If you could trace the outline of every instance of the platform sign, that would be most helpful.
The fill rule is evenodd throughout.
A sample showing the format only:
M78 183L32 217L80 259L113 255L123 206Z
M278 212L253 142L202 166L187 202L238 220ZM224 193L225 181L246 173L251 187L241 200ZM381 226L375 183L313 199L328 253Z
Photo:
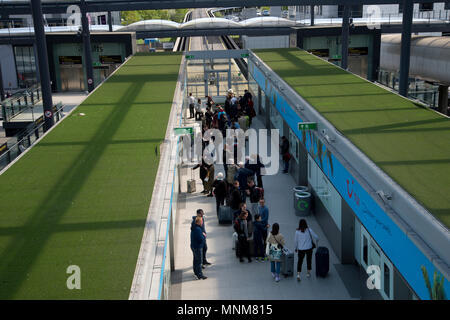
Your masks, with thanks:
M193 127L177 127L179 128L174 128L174 134L178 136L183 135L189 134L189 135L193 134Z
M298 128L300 131L307 130L317 130L317 123L315 122L302 122L298 123Z

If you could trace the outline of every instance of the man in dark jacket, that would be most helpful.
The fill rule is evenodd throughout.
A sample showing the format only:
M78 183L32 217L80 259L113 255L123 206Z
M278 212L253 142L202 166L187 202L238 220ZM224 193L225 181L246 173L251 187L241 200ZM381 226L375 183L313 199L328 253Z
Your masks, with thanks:
M242 201L241 194L239 188L239 183L236 179L234 182L234 183L230 189L230 206L233 211L234 211L238 210L240 205Z
M246 168L252 171L256 174L257 180L257 185L259 188L263 188L263 184L262 180L261 169L265 167L263 163L260 160L260 159L259 155L250 155L252 162L254 162L255 156L256 158L256 163L252 163L250 163L250 159L246 161L245 165L245 169Z
M284 164L284 168L283 173L288 173L289 171L289 162L290 158L289 147L290 147L288 139L284 136L282 136L281 153L283 160Z
M198 164L192 168L194 170L198 168L200 168L200 172L199 175L203 185L204 190L201 192L207 194L210 191L207 191L207 184L205 180L208 175L208 172L209 166L202 158L202 163L200 164Z
M249 228L248 217L248 211L242 211L238 218L234 221L234 229L238 236L238 246L237 251L240 262L244 262L243 258L245 255L248 259L248 263L252 262L250 254L249 245L249 241L248 241L251 236Z
M206 238L205 234L204 234L201 226L204 220L200 217L196 217L195 221L195 225L191 229L191 242L190 246L193 253L193 268L195 276L199 279L207 279L207 277L203 275L202 268L202 263L203 249Z
M198 209L197 211L197 215L192 217L193 219L192 223L191 224L191 230L195 227L196 223L196 218L198 217L202 218L202 222L201 226L203 234L205 236L204 247L203 245L202 256L202 264L203 268L207 265L211 265L211 263L207 261L206 256L207 249L206 234L205 221L204 212L202 209Z
M257 187L252 179L249 179L248 183L248 187L246 191L248 197L249 196L250 197L251 209L252 214L255 215L258 213L258 205L260 200L263 196L262 189Z
M266 226L261 220L261 216L258 214L255 215L255 220L253 223L253 236L255 252L255 256L257 261L263 261L265 257L264 246L264 236L266 228Z
M242 167L238 169L236 175L236 180L240 181L239 182L240 189L242 200L242 202L246 202L246 198L247 194L246 193L247 185L247 181L248 177L250 177L254 175L254 172L250 170L243 167Z
M216 200L216 204L217 216L219 213L219 208L220 206L225 204L225 200L227 195L227 184L224 180L224 175L220 172L218 172L216 180L212 183L213 192L215 196Z

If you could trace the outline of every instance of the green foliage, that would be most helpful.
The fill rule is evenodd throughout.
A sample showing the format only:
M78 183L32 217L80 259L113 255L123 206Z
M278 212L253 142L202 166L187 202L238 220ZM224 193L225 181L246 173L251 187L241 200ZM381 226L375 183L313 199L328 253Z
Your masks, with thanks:
M426 286L429 292L430 298L432 300L446 300L446 296L444 286L444 277L442 274L440 277L436 270L433 276L433 284L431 285L428 274L427 270L425 266L421 266L422 271Z
M169 20L181 23L189 9L177 9L173 10L148 10L126 11L121 11L122 23L123 25L127 25L136 22L144 20L160 19L165 20Z

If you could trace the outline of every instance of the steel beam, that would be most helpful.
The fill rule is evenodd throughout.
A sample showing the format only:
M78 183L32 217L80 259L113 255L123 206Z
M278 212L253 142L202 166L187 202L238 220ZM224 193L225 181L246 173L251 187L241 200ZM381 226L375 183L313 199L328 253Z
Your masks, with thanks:
M409 83L410 54L411 46L411 38L413 15L413 7L414 5L413 0L404 0L403 5L403 12L402 25L403 25L401 41L400 69L399 90L399 94L407 98Z
M108 11L108 19L109 31L111 32L113 31L112 24L112 16L111 11Z
M345 5L343 10L342 25L342 29L341 44L342 48L341 55L341 67L346 70L348 67L348 57L349 35L349 26L350 10L350 6L346 5Z
M54 125L53 112L52 108L53 106L51 88L49 67L46 40L42 10L41 5L41 0L31 0L32 14L36 44L38 63L42 95L44 118L44 129L47 130Z
M81 12L82 32L83 44L85 61L84 62L86 70L87 82L89 92L93 91L95 87L94 83L93 70L93 66L91 46L90 37L89 24L87 16L87 9L85 0L81 0Z
M341 5L398 4L400 0L244 0L198 0L194 1L190 0L134 0L130 1L126 0L92 0L87 5L87 12L122 11L127 11L157 9L201 8L216 7L242 7L243 5L247 7L258 6L283 6L294 5L298 6L323 5ZM80 1L75 0L71 1L63 2L55 0L55 1L47 1L42 5L43 13L65 13L68 6L73 4L80 5ZM0 7L3 14L31 14L31 6L27 3L2 3ZM420 0L421 3L433 3L444 2L443 0Z
M314 24L315 22L314 23L315 17L314 18L315 13L314 10L315 6L313 5L311 5L310 8L310 25L313 26L314 26Z

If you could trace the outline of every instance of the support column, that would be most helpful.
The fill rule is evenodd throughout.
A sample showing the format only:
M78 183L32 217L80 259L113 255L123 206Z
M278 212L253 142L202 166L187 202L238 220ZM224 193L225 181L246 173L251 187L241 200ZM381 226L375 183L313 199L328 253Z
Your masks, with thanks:
M369 80L373 82L374 82L378 80L378 74L380 65L381 45L381 32L378 28L373 34L372 46L371 69L369 72Z
M443 114L448 115L448 92L449 86L447 85L439 85L439 88L438 111L442 113Z
M113 31L112 24L112 16L111 11L108 11L108 20L109 28L109 32L112 32Z
M313 26L314 26L315 14L314 9L314 5L311 5L310 8L310 25Z
M5 94L3 84L2 71L1 66L1 62L0 65L0 102L4 100L5 98Z
M401 96L407 97L408 92L409 80L410 56L411 36L413 16L413 7L414 5L413 0L403 0L403 12L402 25L403 27L402 32L401 43L400 66L399 93Z
M350 6L348 5L344 5L342 27L342 33L341 40L342 46L341 59L341 67L346 70L348 69L348 56L349 34L349 26L350 10Z
M91 46L90 37L89 24L87 16L85 0L81 0L81 14L82 30L82 34L84 53L84 61L86 69L87 81L88 87L88 91L91 92L93 91L95 87L94 83L93 70L93 66Z
M44 129L47 130L54 125L52 106L53 107L50 78L48 59L46 40L44 28L44 24L42 11L41 0L31 0L31 5L35 36L40 79L42 94L44 117Z

